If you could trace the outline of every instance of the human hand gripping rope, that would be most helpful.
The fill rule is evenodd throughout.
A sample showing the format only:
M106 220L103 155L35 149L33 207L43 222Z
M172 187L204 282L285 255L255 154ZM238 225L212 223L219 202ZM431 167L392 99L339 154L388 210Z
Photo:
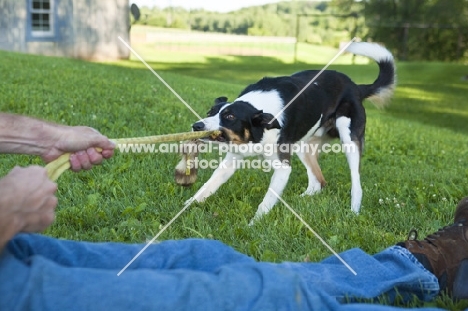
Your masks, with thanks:
M110 139L117 144L150 144L170 142L176 141L180 141L191 140L203 138L211 136L215 136L219 135L220 131L199 131L195 132L190 132L180 133L161 135L141 137L130 138ZM52 181L56 181L63 172L67 170L71 167L70 162L70 153L65 153L58 158L51 162L47 164L45 168L46 168L48 176ZM190 169L191 168L187 167L186 172L187 175L190 175ZM95 148L100 152L101 151L99 148Z

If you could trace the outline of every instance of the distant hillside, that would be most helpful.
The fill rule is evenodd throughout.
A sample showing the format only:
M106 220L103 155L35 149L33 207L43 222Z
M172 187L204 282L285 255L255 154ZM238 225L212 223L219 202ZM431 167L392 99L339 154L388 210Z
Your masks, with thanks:
M182 8L151 9L142 8L142 18L138 23L152 26L232 34L267 36L296 37L299 42L335 47L341 43L355 37L382 43L391 50L397 59L410 60L467 61L468 53L468 1L452 0L410 1L389 1L373 0L359 1L353 0L303 1L295 0L250 7L227 13L218 13L201 10L188 11Z
M329 15L338 12L328 1L285 1L282 2L250 7L227 13L221 13L202 10L188 10L178 7L172 7L163 9L155 8L141 8L141 17L137 24L161 27L187 29L208 32L214 32L232 34L270 36L281 36L298 37L299 41L317 44L336 46L342 41L348 40L353 36L362 32L363 18L356 19L352 18L340 18ZM298 16L301 15L309 14L314 16L301 16L298 23Z

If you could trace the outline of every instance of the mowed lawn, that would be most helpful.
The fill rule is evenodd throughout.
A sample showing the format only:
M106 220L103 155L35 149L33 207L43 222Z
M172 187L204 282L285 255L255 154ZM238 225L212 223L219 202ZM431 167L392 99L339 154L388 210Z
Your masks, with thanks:
M282 197L294 209L338 252L354 247L373 253L406 239L409 229L418 229L420 238L452 222L455 204L468 193L468 82L462 79L468 72L468 66L457 64L431 63L397 63L398 85L392 105L380 111L366 101L367 115L366 144L361 166L363 197L361 213L355 216L350 209L350 174L344 154L322 154L320 164L328 183L321 193L311 197L299 197L307 185L306 172L299 160L294 158L292 175ZM111 138L133 137L185 132L197 118L139 61L124 61L116 63L94 63L76 60L0 52L0 111L24 114L65 124L92 126ZM211 175L212 169L200 170L196 185L188 189L175 185L173 173L180 155L172 153L147 154L121 153L116 151L115 157L91 171L76 173L67 172L59 178L57 221L44 234L60 238L94 241L144 242L154 237L172 218ZM259 260L278 261L318 261L332 254L280 203L266 216L252 227L247 226L267 190L271 174L252 169L237 171L232 179L204 203L192 205L159 239L205 238L218 239ZM224 95L233 100L245 85L267 75L289 74L304 69L322 69L322 64L292 64L266 57L213 57L202 61L150 62L151 66L201 115L205 115L215 98ZM349 74L358 83L372 83L377 75L377 66L372 63L366 65L336 65L331 68ZM16 165L44 164L36 156L0 155L2 176ZM468 307L466 302L452 303L445 297L436 301L437 306L453 309ZM219 159L219 154L202 154L202 159ZM416 300L410 305L421 306Z

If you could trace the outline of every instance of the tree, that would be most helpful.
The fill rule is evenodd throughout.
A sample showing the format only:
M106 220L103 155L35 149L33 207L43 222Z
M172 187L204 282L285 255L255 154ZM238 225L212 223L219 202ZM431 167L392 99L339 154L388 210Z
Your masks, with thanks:
M367 39L382 42L390 48L400 60L458 60L468 48L464 42L467 37L468 23L466 16L468 1L460 0L364 0L366 24L369 29Z

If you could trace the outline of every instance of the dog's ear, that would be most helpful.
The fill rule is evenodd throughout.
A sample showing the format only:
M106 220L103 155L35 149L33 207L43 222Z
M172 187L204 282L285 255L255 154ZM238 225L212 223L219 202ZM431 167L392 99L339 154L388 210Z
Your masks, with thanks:
M262 139L265 129L269 130L275 128L280 129L281 127L279 123L272 114L267 113L263 113L263 110L259 110L251 117L251 122L252 126L251 131L253 142L257 143Z
M253 142L258 143L262 139L265 129L270 130L274 128L280 129L281 127L279 123L271 113L265 113L261 110L257 110L252 117L251 121L252 127L250 131L252 135Z
M265 113L264 114L262 110L260 110L256 113L255 113L252 119L252 125L257 127L261 127L265 129L269 130L274 128L281 129L281 127L278 121L273 115L269 113Z
M224 96L220 97L219 97L214 100L214 103L215 105L221 103L227 102L228 98Z

